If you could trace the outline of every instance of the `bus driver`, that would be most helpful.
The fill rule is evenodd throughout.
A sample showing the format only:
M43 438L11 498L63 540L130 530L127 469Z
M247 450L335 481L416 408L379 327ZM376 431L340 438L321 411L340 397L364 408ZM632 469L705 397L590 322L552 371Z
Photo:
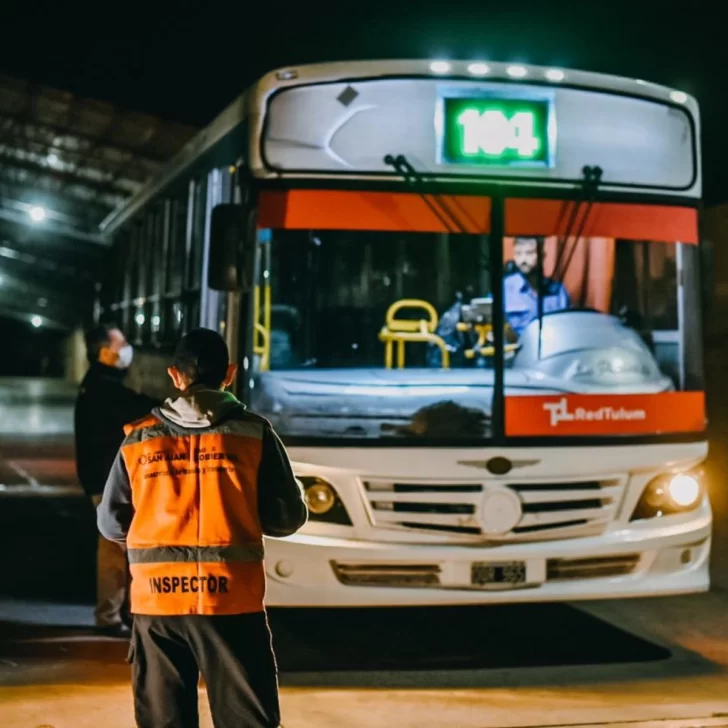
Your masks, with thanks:
M522 332L529 323L538 317L538 245L543 243L543 238L531 237L520 237L515 239L514 248L514 262L517 270L504 278L504 305L507 321L517 336L521 336ZM543 277L542 285L544 314L569 308L571 302L563 283L548 277Z

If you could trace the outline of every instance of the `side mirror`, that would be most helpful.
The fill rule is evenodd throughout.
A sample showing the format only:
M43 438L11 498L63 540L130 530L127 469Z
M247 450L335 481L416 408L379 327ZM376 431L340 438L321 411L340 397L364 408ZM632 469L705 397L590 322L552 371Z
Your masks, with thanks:
M212 209L208 269L208 286L214 290L233 292L249 290L253 276L255 237L250 235L250 220L253 216L248 214L243 206L236 204L221 204Z

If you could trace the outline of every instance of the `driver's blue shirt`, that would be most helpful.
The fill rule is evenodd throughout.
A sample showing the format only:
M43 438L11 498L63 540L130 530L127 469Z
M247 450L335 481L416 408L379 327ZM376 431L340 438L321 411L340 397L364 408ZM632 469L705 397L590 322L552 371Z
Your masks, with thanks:
M538 303L536 291L521 273L517 272L507 276L504 280L504 303L506 318L511 327L519 337L526 326L533 320L538 318ZM543 314L570 308L569 297L563 284L551 279L544 279Z

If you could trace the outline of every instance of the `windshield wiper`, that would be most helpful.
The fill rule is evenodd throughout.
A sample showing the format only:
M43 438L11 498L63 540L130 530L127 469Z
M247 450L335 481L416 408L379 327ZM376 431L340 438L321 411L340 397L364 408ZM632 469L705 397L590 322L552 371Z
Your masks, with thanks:
M441 195L433 195L424 190L424 178L410 163L404 155L393 155L389 154L384 157L384 163L394 169L403 179L406 183L410 185L423 200L443 225L450 232L465 233L469 231L446 202ZM460 211L465 214L465 210Z
M602 167L585 165L582 171L583 179L580 183L581 197L576 199L572 206L571 201L565 201L556 226L558 230L568 209L572 207L563 238L564 244L558 249L553 274L554 279L562 283L562 278L569 266L575 252L577 243L584 231L603 172ZM468 233L467 228L441 195L430 195L423 188L425 181L423 177L411 164L404 155L393 155L389 154L384 157L384 163L392 168L414 189L449 232ZM538 336L538 359L541 359L544 303L543 245L540 243L537 249L538 288L537 309L539 331ZM578 231L564 264L564 252L578 222ZM467 212L461 208L456 200L461 213L468 217Z
M575 201L563 238L563 245L558 248L552 278L563 284L563 278L570 265L590 214L594 200L603 172L602 167L586 165L583 169L583 179L580 184L581 198ZM537 360L541 360L545 286L543 267L543 244L540 240L537 249L538 292L537 301L538 331ZM574 227L584 206L586 206L580 220L578 230L573 240L567 257L564 262L564 252L574 231ZM567 209L571 205L570 201L565 201L556 224L556 231L560 227Z
M562 236L563 244L558 251L553 273L553 277L561 282L572 260L578 241L582 235L589 217L596 193L600 184L603 171L600 166L587 166L583 167L583 178L579 185L582 196L574 201L569 221ZM566 209L571 205L571 201L566 201L562 209L557 225L557 231L561 224ZM569 239L574 237L565 263L563 263L565 251L569 245ZM573 236L575 226L583 209L583 213L579 222L578 232Z

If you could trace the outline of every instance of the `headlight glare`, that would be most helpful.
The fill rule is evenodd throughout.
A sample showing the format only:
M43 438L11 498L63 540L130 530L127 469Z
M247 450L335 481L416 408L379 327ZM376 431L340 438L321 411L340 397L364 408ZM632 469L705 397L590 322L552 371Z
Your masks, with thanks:
M697 479L693 476L688 474L677 474L669 482L667 486L668 493L673 502L680 508L689 508L697 504L701 494L701 486Z
M650 481L645 488L632 516L632 520L640 520L664 516L689 511L698 507L705 493L704 480L702 470L682 473L663 474Z

